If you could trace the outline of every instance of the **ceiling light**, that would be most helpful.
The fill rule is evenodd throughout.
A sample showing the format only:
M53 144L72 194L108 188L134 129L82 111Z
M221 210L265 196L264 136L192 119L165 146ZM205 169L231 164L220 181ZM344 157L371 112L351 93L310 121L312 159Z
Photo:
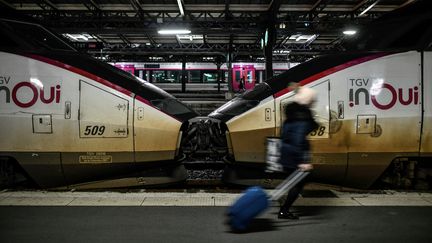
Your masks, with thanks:
M68 34L64 34L62 35L66 36L75 41L89 41L87 40L94 38L87 34L70 34L66 33Z
M347 30L343 31L343 34L348 35L352 35L356 34L356 31L354 30Z
M367 8L358 15L361 16L363 15L376 5L379 1L380 0L377 0L377 1L373 3Z
M162 35L168 35L185 34L190 34L191 32L190 30L186 29L162 29L164 30L159 30L158 33Z
M182 0L177 0L177 2L181 16L184 16L184 12Z

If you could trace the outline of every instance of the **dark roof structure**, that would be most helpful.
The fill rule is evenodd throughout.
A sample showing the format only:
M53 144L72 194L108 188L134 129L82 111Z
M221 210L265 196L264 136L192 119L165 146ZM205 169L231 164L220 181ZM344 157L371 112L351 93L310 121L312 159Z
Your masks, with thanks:
M273 57L273 61L303 62L319 54L343 50L341 42L350 37L342 33L345 29L363 26L387 13L397 10L416 1L412 0L0 0L0 6L15 10L20 13L33 18L71 41L76 48L107 61L117 61L172 62L186 58L191 61L225 62L228 56L234 61L263 61L264 55L263 47L270 38ZM161 35L157 31L165 29L188 28L192 33L173 35ZM269 33L274 33L274 37L268 37Z

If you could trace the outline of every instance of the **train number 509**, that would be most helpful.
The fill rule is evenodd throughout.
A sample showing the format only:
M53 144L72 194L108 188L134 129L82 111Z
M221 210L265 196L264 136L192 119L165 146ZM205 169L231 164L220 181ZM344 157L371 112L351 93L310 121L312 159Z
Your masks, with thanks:
M85 130L84 135L103 135L103 134L105 130L105 126L86 126Z

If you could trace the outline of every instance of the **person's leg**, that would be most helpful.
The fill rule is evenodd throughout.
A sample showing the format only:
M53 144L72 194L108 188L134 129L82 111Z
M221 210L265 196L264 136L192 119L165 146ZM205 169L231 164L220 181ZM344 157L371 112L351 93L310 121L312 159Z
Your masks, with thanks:
M285 202L281 207L278 216L278 218L291 219L298 219L298 216L289 211L291 206L299 196L299 195L302 191L305 183L304 179L300 182L289 191Z

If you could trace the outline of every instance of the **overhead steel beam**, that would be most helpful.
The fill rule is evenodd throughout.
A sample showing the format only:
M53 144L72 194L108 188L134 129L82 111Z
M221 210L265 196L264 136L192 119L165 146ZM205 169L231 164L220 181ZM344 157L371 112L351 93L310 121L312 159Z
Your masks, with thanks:
M404 7L418 0L407 0L407 1L399 6L398 7L397 9Z
M133 44L122 34L117 34L119 37L125 44L129 45Z
M144 19L143 8L142 10L141 4L139 0L129 0L130 3L133 8L137 13L140 18L140 19Z
M268 14L275 16L277 16L277 12L278 13L282 3L282 0L272 0L267 11Z
M99 12L101 11L101 7L94 1L96 0L82 0L84 6L88 9L93 12Z
M309 19L310 21L314 21L318 16L319 14L323 12L323 10L327 7L328 3L332 0L317 0L317 1L313 6L309 12Z
M373 8L380 0L364 0L354 7L352 12L353 12L355 16L361 16L365 14Z
M15 9L15 7L13 5L9 3L4 0L0 0L0 5L4 5L6 7L11 9Z
M40 0L38 4L43 10L53 10L58 11L58 10L57 6L50 1L48 0Z

